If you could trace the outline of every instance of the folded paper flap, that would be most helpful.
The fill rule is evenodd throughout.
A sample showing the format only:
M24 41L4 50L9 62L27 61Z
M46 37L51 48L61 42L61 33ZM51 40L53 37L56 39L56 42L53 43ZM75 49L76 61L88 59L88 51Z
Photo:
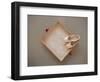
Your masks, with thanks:
M65 30L63 24L62 24L58 21L56 24L45 28L44 31L43 35L42 36L42 40L44 41L50 37L48 36L51 36L53 32L57 31L59 28L59 30L63 30L67 36L68 35L70 34L70 33L66 31ZM46 31L47 30L49 31Z

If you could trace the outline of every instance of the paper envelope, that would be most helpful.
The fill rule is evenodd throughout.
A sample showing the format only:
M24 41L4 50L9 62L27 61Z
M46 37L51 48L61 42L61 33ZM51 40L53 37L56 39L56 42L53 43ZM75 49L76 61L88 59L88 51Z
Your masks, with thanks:
M56 56L59 61L63 61L66 56L71 52L73 47L78 43L79 39L79 37L75 37L75 35L73 34L68 33L70 32L65 31L64 26L60 23L58 22L53 26L46 32L44 34L42 37L42 41L41 39L43 45L51 51L54 56ZM73 41L73 45L72 43Z

